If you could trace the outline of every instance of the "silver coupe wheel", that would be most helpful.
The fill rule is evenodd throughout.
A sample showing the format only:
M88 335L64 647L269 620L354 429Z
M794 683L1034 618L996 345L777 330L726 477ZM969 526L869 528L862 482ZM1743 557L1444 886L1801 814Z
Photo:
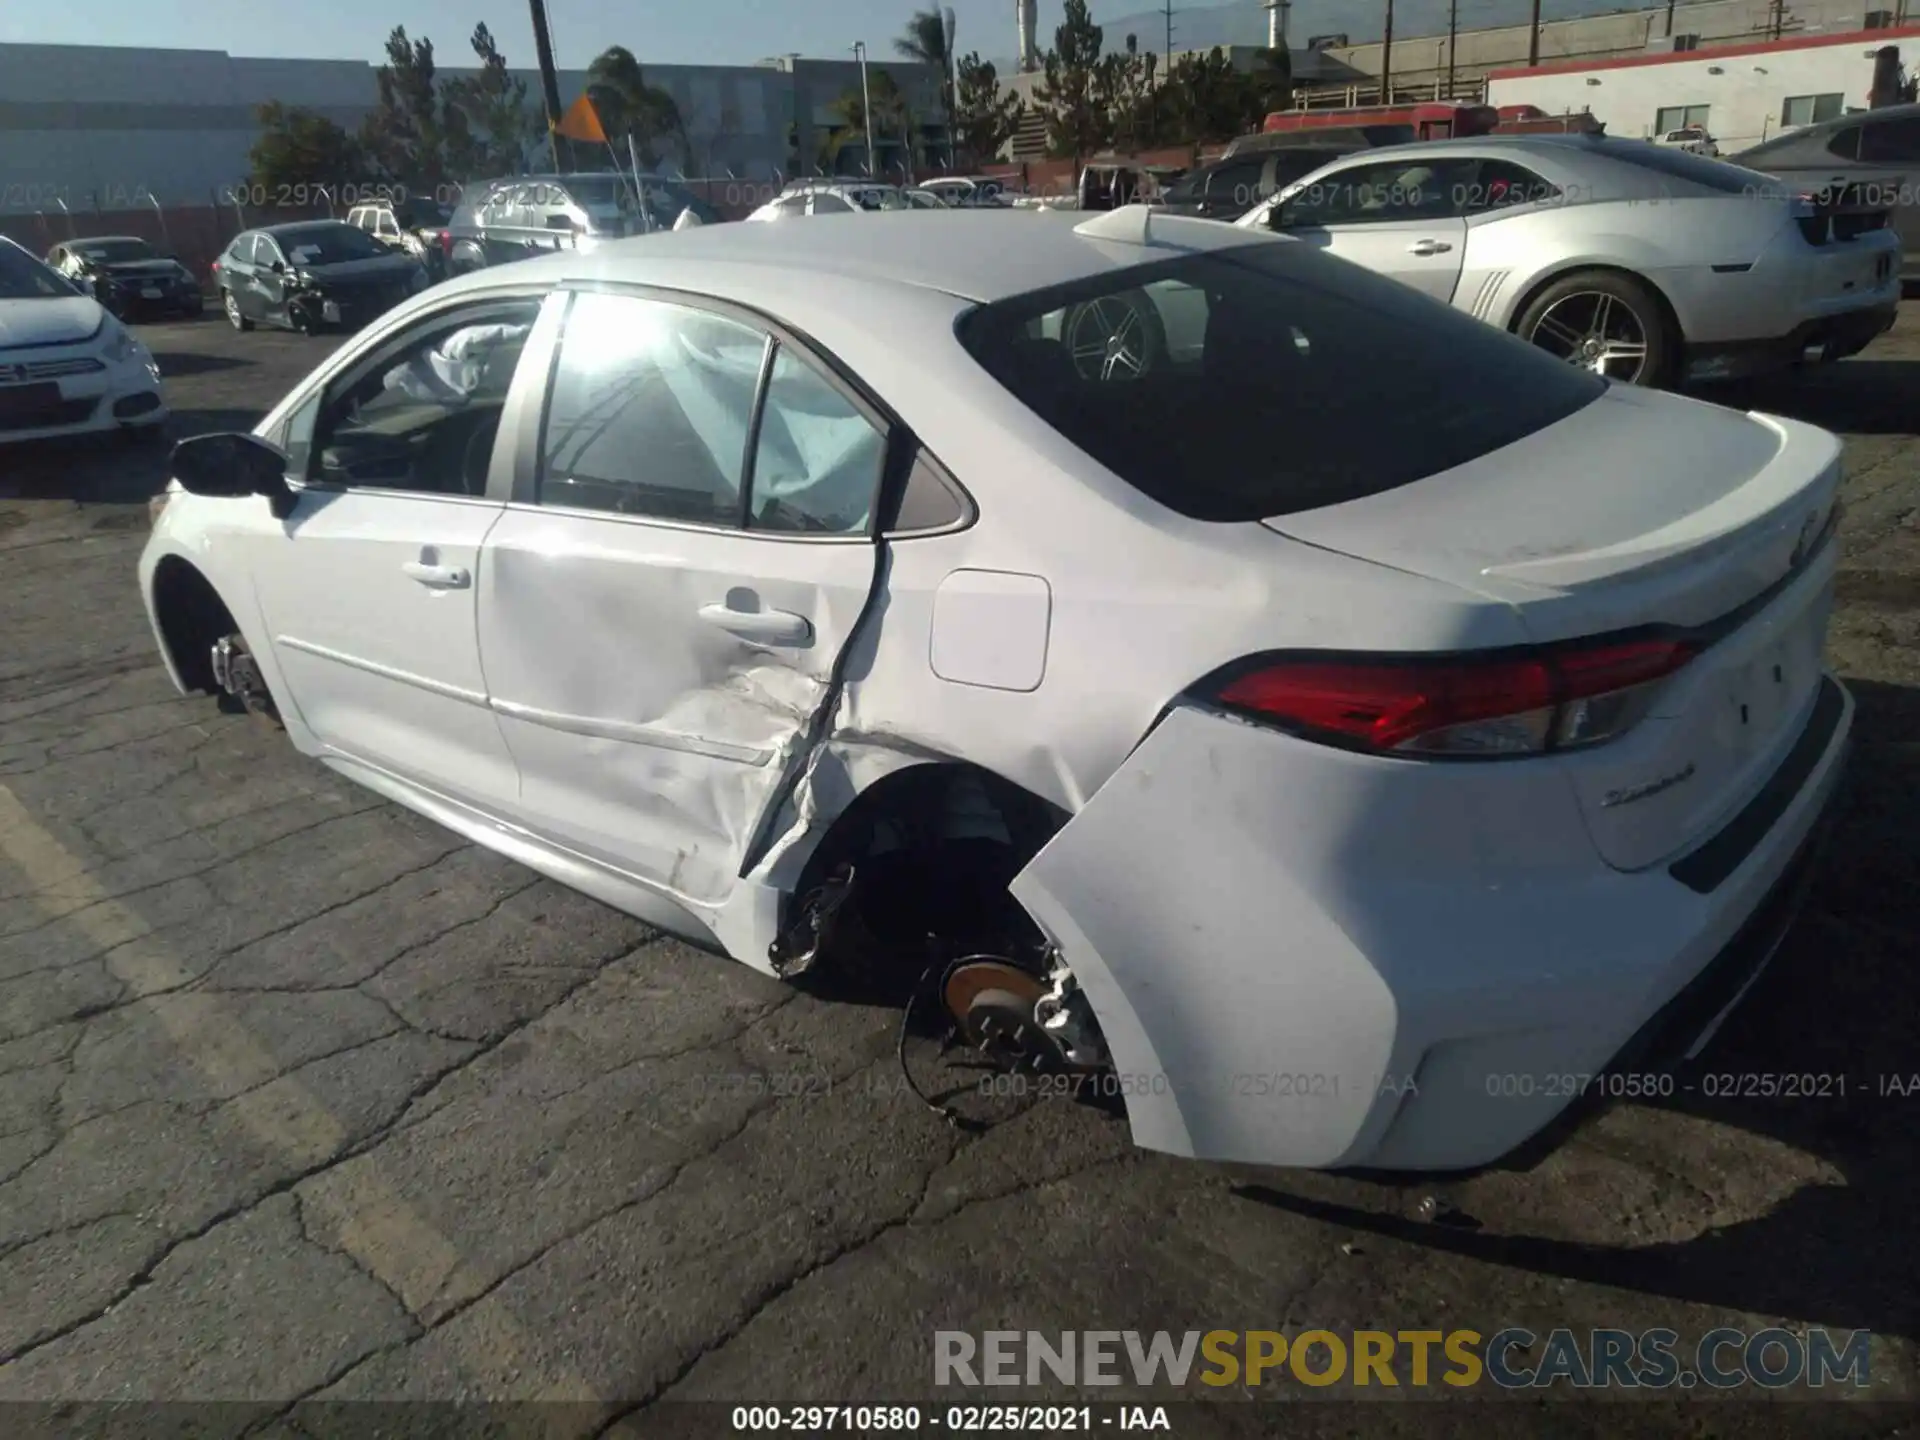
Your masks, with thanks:
M1650 361L1648 327L1634 308L1615 295L1595 290L1574 292L1558 298L1538 316L1527 338L1534 344L1565 361L1612 380L1630 384L1641 383Z
M1138 306L1119 296L1105 296L1076 307L1067 317L1064 339L1077 371L1085 379L1099 381L1131 381L1148 372L1154 361L1154 335L1139 306L1152 304L1143 298Z

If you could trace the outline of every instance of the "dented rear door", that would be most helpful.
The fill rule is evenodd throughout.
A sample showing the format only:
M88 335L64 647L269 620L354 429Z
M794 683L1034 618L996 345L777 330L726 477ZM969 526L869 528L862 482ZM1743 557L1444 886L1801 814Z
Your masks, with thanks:
M481 645L490 699L520 772L520 814L559 844L631 874L697 913L718 908L734 885L761 823L801 763L876 584L877 549L866 526L888 441L884 423L752 318L644 295L600 292L570 296L540 425L527 427L527 472L485 549Z

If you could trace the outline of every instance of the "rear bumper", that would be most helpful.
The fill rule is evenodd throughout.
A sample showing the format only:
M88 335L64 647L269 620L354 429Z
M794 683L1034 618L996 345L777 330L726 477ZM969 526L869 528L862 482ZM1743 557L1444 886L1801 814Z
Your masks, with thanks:
M1569 1109L1608 1091L1602 1076L1683 1053L1743 993L1789 924L1849 747L1852 700L1829 679L1775 769L1801 776L1793 792L1768 800L1773 822L1756 828L1743 812L1676 864L1623 873L1600 862L1572 804L1558 804L1552 782L1519 766L1431 767L1336 752L1201 711L1175 710L1014 883L1013 891L1072 965L1104 1029L1137 1144L1195 1158L1277 1166L1459 1172L1525 1156ZM1671 873L1709 851L1716 878L1704 891Z
M1829 363L1855 355L1894 325L1898 317L1898 298L1870 306L1808 320L1781 337L1687 347L1684 373L1688 379L1731 379L1774 371L1804 362Z

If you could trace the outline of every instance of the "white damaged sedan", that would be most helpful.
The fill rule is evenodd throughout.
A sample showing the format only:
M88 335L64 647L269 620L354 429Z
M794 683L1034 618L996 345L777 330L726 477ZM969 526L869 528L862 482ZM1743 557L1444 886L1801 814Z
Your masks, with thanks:
M159 438L168 419L157 362L146 346L100 304L14 242L0 236L0 443L118 432L133 438Z
M713 226L475 274L415 298L348 343L246 435L183 441L138 577L166 663L182 689L233 694L337 771L553 878L771 975L854 971L938 1000L968 1039L1013 1063L1105 1078L1144 1147L1201 1158L1308 1167L1471 1169L1551 1132L1582 1076L1655 1067L1699 1048L1767 960L1793 915L1847 750L1854 706L1821 661L1836 562L1838 441L1806 425L1608 383L1433 300L1284 238L1132 208L1090 219L1002 209L883 215L856 227ZM1423 375L1382 410L1381 375Z

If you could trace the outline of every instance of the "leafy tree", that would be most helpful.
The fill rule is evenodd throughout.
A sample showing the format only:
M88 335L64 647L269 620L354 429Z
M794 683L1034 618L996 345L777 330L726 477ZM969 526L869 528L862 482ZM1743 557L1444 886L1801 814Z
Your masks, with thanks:
M1262 49L1257 53L1261 64L1246 78L1262 120L1267 112L1292 108L1292 80L1290 55L1286 48Z
M1111 113L1104 109L1100 71L1103 30L1092 21L1087 0L1065 0L1065 21L1056 29L1054 47L1044 57L1044 82L1035 88L1034 101L1047 112L1048 145L1052 154L1079 162L1111 142Z
M376 74L379 102L363 123L360 140L371 162L388 180L416 193L433 193L450 179L449 157L464 159L472 145L464 113L442 99L437 87L433 45L430 39L410 40L404 27L396 26L385 43L388 62Z
M333 194L338 186L358 184L367 172L367 160L356 138L329 118L307 109L269 102L256 107L261 133L249 150L250 182L270 194L318 186Z
M1128 35L1125 50L1104 56L1097 67L1095 92L1097 107L1112 119L1111 141L1120 151L1152 148L1162 142L1158 110L1154 103L1157 56L1151 52L1140 53L1136 36Z
M953 127L957 149L977 163L993 160L1017 130L1025 110L1019 96L1001 91L995 66L973 51L958 61L959 79Z
M875 150L879 149L883 141L898 140L911 156L914 150L912 138L915 121L906 97L895 78L885 69L870 70L865 89L871 96ZM820 159L822 168L831 172L842 147L857 143L864 151L866 136L866 98L860 85L854 83L828 107L841 123L823 138ZM868 160L877 173L878 156L869 156Z
M587 78L588 94L615 149L623 151L630 135L634 150L649 167L658 166L665 144L678 145L692 166L692 147L687 124L670 92L647 83L640 63L627 48L613 45L590 63Z
M952 81L954 62L943 15L938 7L916 12L909 19L906 30L894 43L896 54L933 68L939 74L939 91L942 121L946 125L950 148L955 142L957 104Z
M478 75L453 78L443 85L443 100L463 118L467 142L464 155L449 155L449 162L466 178L522 173L528 165L529 152L540 142L545 128L540 113L529 104L526 81L510 76L507 63L485 23L477 25L469 41L481 65Z
M1159 97L1175 134L1193 144L1231 139L1257 127L1265 111L1261 92L1233 67L1223 50L1216 48L1203 54L1187 56L1171 67Z

